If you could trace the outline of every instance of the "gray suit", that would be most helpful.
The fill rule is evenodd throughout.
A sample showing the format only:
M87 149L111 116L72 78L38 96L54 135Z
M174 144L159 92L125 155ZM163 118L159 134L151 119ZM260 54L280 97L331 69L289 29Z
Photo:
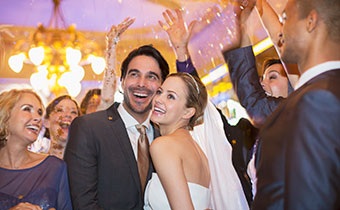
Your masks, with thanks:
M69 141L66 149L64 158L67 163L70 183L71 195L74 209L90 210L101 209L138 209L142 209L144 204L137 164L131 144L124 124L117 110L118 104L116 103L106 110L79 117L72 122L69 133ZM151 162L147 179L150 179L153 167ZM155 129L154 137L159 137L159 131Z

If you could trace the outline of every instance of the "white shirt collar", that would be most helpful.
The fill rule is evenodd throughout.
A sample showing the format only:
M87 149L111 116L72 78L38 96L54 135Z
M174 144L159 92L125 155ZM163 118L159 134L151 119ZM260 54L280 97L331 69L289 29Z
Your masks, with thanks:
M139 124L137 120L132 116L128 112L125 108L122 103L119 105L117 110L124 123L126 128L134 127L138 124ZM147 119L142 123L146 128L148 131L150 128L150 114Z
M325 72L336 69L340 69L340 61L329 61L317 65L309 69L302 74L299 79L297 85L296 83L295 90L296 90L302 86L307 82L317 76Z

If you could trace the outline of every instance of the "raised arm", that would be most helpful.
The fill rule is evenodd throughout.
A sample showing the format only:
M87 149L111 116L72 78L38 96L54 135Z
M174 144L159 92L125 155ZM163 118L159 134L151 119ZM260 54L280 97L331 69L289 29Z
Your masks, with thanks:
M249 0L247 6L240 12L239 19L239 35L240 39L239 43L235 43L233 49L224 51L223 54L225 61L229 68L230 77L235 91L241 104L247 111L249 116L256 127L260 127L269 115L273 112L283 99L283 98L268 97L262 87L259 81L259 77L257 73L256 62L251 43L247 33L247 21L249 16L255 5L256 1L254 0Z
M128 17L117 26L113 25L110 30L106 37L107 43L107 47L105 55L106 67L104 72L103 83L103 87L101 95L101 100L100 104L97 109L97 111L104 110L106 109L114 103L114 96L116 89L116 68L117 70L116 63L117 63L116 56L116 47L119 40L120 36L135 20Z
M186 72L198 77L199 76L196 70L191 61L188 49L188 45L192 32L194 26L196 25L197 21L193 21L189 24L189 28L185 23L181 11L177 9L174 14L170 10L166 10L163 14L164 19L165 23L159 20L159 24L168 35L172 46L175 51L177 57L176 64L178 72Z
M271 39L276 46L280 46L279 41L279 36L280 32L281 24L279 17L276 13L275 11L267 1L268 0L257 0L256 5L256 7L258 11L262 21Z
M188 45L192 31L193 27L196 23L198 21L193 21L189 24L188 28L184 21L180 9L175 9L176 15L173 14L170 10L166 10L163 14L164 19L166 23L166 24L161 21L159 21L160 26L165 30L168 35L172 45L175 51L178 61L182 62L187 60L189 57Z

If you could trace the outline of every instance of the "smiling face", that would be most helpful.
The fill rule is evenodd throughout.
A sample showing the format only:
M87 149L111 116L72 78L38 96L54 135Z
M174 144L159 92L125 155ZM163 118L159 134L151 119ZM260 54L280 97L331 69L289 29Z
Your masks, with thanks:
M74 118L75 118L79 115L78 111L77 106L74 101L70 100L72 99L65 98L58 103L50 114L48 119L45 119L45 127L49 129L50 134L52 142L53 141L57 141L66 142L67 140L68 133L69 127Z
M37 98L36 96L30 93L23 93L19 100L15 105L11 111L10 117L8 121L8 129L9 133L8 137L8 141L20 140L24 145L32 144L37 138L40 131L42 127L42 122L43 110L41 102Z
M288 80L286 76L284 76L285 74L283 67L281 64L273 64L266 69L264 73L263 78L261 82L261 85L268 95L275 97L281 97L279 96L286 98L288 95Z
M149 113L152 106L151 102L157 90L161 84L161 71L157 62L153 57L142 55L133 58L129 64L127 70L126 76L122 80L122 88L124 92L124 99L123 104L126 110L138 121L144 121Z
M153 109L151 117L151 120L156 123L159 124L160 128L165 127L169 130L173 130L180 127L187 125L191 117L195 113L195 109L186 107L188 91L186 86L184 82L181 78L177 77L168 77L162 85L158 90L156 95L153 101Z

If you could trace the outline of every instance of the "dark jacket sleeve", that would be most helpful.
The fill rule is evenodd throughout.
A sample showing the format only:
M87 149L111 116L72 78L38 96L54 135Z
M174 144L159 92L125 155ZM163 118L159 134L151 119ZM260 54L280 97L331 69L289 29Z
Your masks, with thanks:
M177 72L185 72L191 74L191 75L199 77L199 76L192 62L190 56L186 61L182 62L181 62L177 60L176 61Z
M81 117L77 117L71 124L68 138L68 142L65 153L64 158L67 164L68 170L68 174L70 183L70 187L73 209L92 210L96 210L103 209L98 206L97 189L98 176L97 171L96 146L94 140L91 135L89 127Z
M228 66L231 80L235 91L241 104L247 111L249 116L253 122L257 127L260 127L271 113L273 112L283 99L282 97L278 98L272 97L267 96L260 83L256 67L256 62L255 57L252 50L252 46L247 46L249 47L235 49L235 50L228 51L223 53L224 59Z

